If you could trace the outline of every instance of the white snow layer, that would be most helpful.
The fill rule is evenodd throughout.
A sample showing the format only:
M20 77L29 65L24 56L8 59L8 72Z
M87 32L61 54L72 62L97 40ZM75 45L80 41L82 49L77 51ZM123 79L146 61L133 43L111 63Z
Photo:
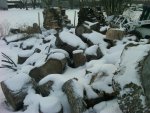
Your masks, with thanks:
M11 78L9 78L9 79L5 81L5 83L9 89L11 89L13 91L18 91L23 88L23 86L27 85L27 82L28 84L31 79L32 78L28 77L30 76L24 73L20 73L20 74L15 75Z
M115 77L118 79L116 79L120 84L122 89L126 84L133 82L131 83L134 83L138 85L142 85L141 84L138 73L138 66L137 68L139 61L140 61L144 58L143 57L147 55L149 50L150 50L150 45L148 44L144 44L146 45L141 45L130 47L126 50L125 48L121 58L122 59L120 65L120 69L122 72L119 77Z
M125 45L132 43L137 44L134 40L135 37L125 37L122 41L117 41L115 46L109 49L106 49L107 43L103 41L106 36L94 31L90 33L83 34L84 37L89 40L94 44L99 46L102 51L104 55L101 59L88 62L85 66L82 66L78 68L73 68L67 67L63 74L51 74L42 79L38 84L44 84L50 80L54 82L52 86L52 91L48 97L43 97L35 92L32 88L29 88L28 94L24 101L24 105L28 106L26 111L18 111L17 113L39 113L39 104L41 110L45 113L54 112L58 112L63 106L63 113L71 113L70 108L67 97L62 91L62 85L68 80L73 78L77 78L78 82L76 81L72 84L75 86L74 89L78 95L83 96L83 88L86 90L88 98L97 98L97 93L93 92L92 88L110 93L113 91L111 87L113 74L117 69L119 65L118 64L120 61L120 57ZM0 81L6 80L7 86L11 89L15 91L21 89L24 85L30 81L30 77L28 76L29 72L33 67L37 67L42 65L45 61L47 54L55 54L54 56L56 57L56 54L62 58L62 56L69 57L68 53L63 50L55 48L55 43L56 37L53 35L57 32L54 30L43 31L45 32L35 38L24 41L16 42L11 43L7 45L3 40L0 40L0 51L5 53L17 63L17 55L24 56L30 56L23 65L18 65L18 69L17 73L7 69L0 69ZM120 65L122 68L125 63L126 69L125 76L121 76L119 80L123 86L126 82L132 81L138 84L137 78L134 67L137 65L136 61L139 61L146 53L150 47L149 45L144 45L148 40L144 40L139 42L141 45L137 47L132 47L123 55L124 59ZM13 10L4 11L0 11L0 16L2 13L2 18L0 18L0 24L2 24L5 19L10 22L10 26L13 27L21 26L25 23L32 25L33 22L37 22L38 19L33 19L39 10L39 9L34 11L30 9L29 11L21 10L17 10L13 9ZM72 46L78 47L78 49L86 49L86 44L78 37L74 35L74 29L70 30L61 32L60 37L62 40ZM117 100L111 100L113 101L102 102L94 106L93 109L96 113L122 113L119 108L119 105L117 104ZM5 98L1 89L0 90L0 113L14 113L14 111L4 104ZM32 45L33 42L33 49L24 51L19 48L22 42L24 47ZM7 37L9 41L14 41L12 40L16 39L22 36L20 35L12 35L14 36ZM92 77L97 74L98 76L90 86L89 83ZM74 15L70 9L69 12L69 19L70 17L74 18ZM41 49L41 53L34 53L35 48ZM43 44L43 38L45 41L49 41L51 42ZM48 46L52 46L49 53L48 52ZM41 23L43 23L42 16L41 17ZM90 74L86 74L86 71L90 72ZM134 76L131 79L131 73ZM40 14L41 14L43 10L40 10ZM63 53L60 55L56 53ZM31 11L35 14L32 15ZM0 59L3 59L1 55ZM27 11L29 14L26 15ZM0 64L2 64L1 60Z
M84 33L83 36L84 37L88 40L90 40L93 44L98 45L99 45L99 46L101 49L102 53L106 54L104 53L106 53L106 48L108 44L105 42L104 43L104 39L106 36L97 32L93 31L92 33Z
M58 98L51 96L49 97L43 97L40 102L40 111L43 113L51 113L49 112L53 113L57 113L61 111L62 107L60 102Z
M90 47L85 50L85 54L89 55L93 55L97 56L97 54L98 46L96 45L94 45Z
M80 49L85 49L86 47L85 43L77 36L71 33L66 31L62 31L59 36L60 36L60 39L64 42L74 47L78 47Z
M62 53L52 53L54 54L50 54L49 58L54 59L60 60L65 59L65 55Z

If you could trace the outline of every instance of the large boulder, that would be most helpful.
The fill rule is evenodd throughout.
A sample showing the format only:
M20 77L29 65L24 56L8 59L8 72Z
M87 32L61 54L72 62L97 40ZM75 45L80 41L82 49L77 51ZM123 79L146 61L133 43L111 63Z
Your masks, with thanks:
M86 110L86 106L84 101L83 98L83 89L82 85L79 85L79 81L78 83L77 79L70 79L72 80L68 80L67 83L66 81L62 87L62 89L65 93L67 96L71 109L71 113L81 113L85 111Z
M93 33L91 32L93 31L88 28L82 25L78 26L77 26L75 30L75 34L78 36L82 36L83 33Z
M87 61L95 60L100 58L104 55L103 54L100 49L97 45L94 45L90 47L85 50L85 54L86 54Z
M43 65L39 67L35 67L35 68L31 70L29 74L31 78L32 78L37 82L38 82L43 78L49 74L59 74L63 73L66 66L67 61L65 55L62 53L55 53L51 55L50 55L47 61Z
M51 88L52 90L52 86L54 82L50 80L50 81L47 82L41 85L38 85L39 94L40 92L43 97L44 95L44 97L49 95L50 93Z
M59 8L51 8L47 9L44 9L43 14L44 21L43 24L44 28L49 29L59 29L61 26L61 20L62 22L61 17L61 12Z
M118 40L123 38L125 34L125 31L121 29L111 28L106 32L106 38L112 40Z
M72 52L75 50L80 49L84 50L86 48L86 44L77 36L71 33L66 31L62 31L59 35L60 36L57 36L56 42L56 46L59 48L66 50L70 55L71 56L72 56Z
M88 46L97 45L101 46L99 47L102 48L104 51L105 53L105 49L108 48L106 47L110 45L105 41L105 38L106 36L98 32L93 31L92 33L86 33L82 34L82 37L81 37L84 42L88 44Z
M150 46L149 44L143 45L138 45L130 44L126 46L122 54L121 58L120 67L113 79L113 87L115 91L116 93L117 91L117 97L119 105L123 113L149 113L150 111L149 107L150 105L150 92L149 88L150 82L149 83L150 78L149 73L150 73L149 69L150 63ZM131 55L132 52L132 57Z
M13 77L5 81L1 82L1 87L4 94L8 103L10 104L15 111L18 110L22 109L24 104L23 103L23 102L25 98L28 93L28 89L30 80L30 77L28 75L24 74L20 74L16 75Z
M78 67L84 65L86 62L86 57L83 52L83 50L77 50L73 51L73 59L74 67Z
M101 102L106 101L112 100L116 98L116 92L113 91L112 84L112 78L114 76L110 74L114 72L114 69L110 69L111 68L114 66L110 65L112 66L107 66L109 69L109 72L107 69L107 73L105 72L106 70L100 70L104 67L99 65L102 65L100 64L95 67L95 68L91 67L88 69L86 71L87 74L85 75L88 76L90 78L89 83L89 85L86 85L85 88L84 95L84 99L86 103L88 108L92 107ZM95 70L96 67L97 70Z

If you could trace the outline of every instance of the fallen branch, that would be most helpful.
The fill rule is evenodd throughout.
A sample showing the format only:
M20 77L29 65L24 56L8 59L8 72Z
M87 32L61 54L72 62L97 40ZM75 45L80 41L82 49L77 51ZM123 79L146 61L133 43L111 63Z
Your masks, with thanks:
M11 69L15 71L17 71L17 66L13 60L8 56L2 52L2 56L6 59L2 60L1 61L7 64L2 64L2 66L0 68L7 68Z

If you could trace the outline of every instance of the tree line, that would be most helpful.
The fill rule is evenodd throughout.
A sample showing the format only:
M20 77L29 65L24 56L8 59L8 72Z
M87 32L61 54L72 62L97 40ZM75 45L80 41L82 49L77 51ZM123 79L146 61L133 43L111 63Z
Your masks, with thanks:
M68 2L70 6L70 8L74 8L74 5L75 3L78 4L78 7L82 7L89 6L89 7L102 6L105 11L107 14L108 15L117 15L122 14L124 10L130 6L133 0L67 0L69 1ZM61 2L66 1L68 1L66 0L19 0L24 4L24 8L25 6L27 10L27 6L29 2L34 9L35 9L38 4L39 6L39 3L43 5L44 7L48 7L46 8L53 6L51 5L55 3L53 2L57 2L57 6L61 6Z

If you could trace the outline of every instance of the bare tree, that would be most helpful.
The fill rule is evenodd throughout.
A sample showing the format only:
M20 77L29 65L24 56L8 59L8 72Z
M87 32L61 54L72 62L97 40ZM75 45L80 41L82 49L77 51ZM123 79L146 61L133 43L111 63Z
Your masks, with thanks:
M25 7L27 11L28 9L28 5L27 7L28 3L28 0L19 0L22 2L23 6L24 9Z
M42 0L43 3L46 8L48 8L53 4L54 0Z
M102 4L103 5L106 12L108 16L111 15L118 15L122 14L124 10L128 7L129 4L131 4L132 0L101 0Z
M37 0L31 0L31 3L34 10L36 8Z

